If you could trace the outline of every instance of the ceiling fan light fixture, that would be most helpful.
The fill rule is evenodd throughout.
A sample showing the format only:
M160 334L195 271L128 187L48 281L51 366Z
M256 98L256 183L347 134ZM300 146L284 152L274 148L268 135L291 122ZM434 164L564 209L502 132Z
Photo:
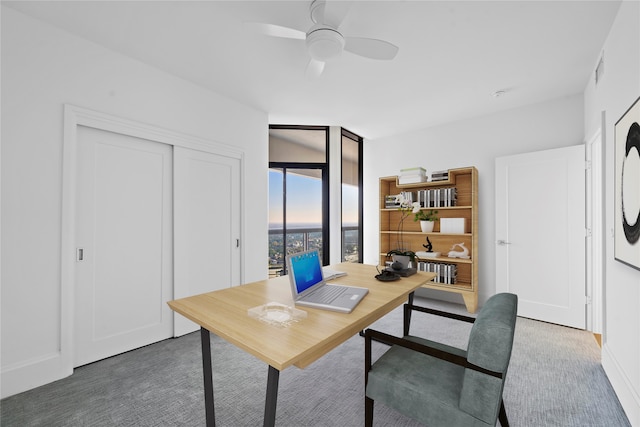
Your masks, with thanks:
M345 43L344 37L336 30L326 26L315 26L307 33L306 42L308 51L312 58L318 61L325 62L338 57L343 51Z

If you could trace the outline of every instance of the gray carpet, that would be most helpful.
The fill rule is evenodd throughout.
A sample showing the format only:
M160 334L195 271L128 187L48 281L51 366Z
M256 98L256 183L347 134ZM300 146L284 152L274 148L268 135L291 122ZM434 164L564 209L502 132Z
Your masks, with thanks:
M79 368L70 377L0 401L1 423L3 427L24 426L204 426L204 409L199 332L176 339L171 339ZM514 348L504 393L505 406L512 426L630 426L600 363L600 351L592 335L587 332L518 317ZM280 426L362 426L364 418L363 380L364 350L363 338L356 335L306 369L289 368L281 373L276 424ZM212 335L216 417L219 426L258 426L262 424L267 366L253 357ZM416 313L412 325L412 333L464 348L470 326L467 324ZM415 422L379 404L375 406L374 426L419 426ZM402 312L398 309L376 323L373 327L397 335L402 331ZM464 313L462 306L416 298L422 305ZM374 358L385 352L385 346L374 342Z

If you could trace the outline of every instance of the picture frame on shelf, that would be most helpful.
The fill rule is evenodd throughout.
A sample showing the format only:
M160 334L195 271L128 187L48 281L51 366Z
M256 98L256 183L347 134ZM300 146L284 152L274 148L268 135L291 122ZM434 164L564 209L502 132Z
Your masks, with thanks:
M615 190L614 198L615 202L614 215L614 258L619 261L640 271L640 96L614 125L615 152Z

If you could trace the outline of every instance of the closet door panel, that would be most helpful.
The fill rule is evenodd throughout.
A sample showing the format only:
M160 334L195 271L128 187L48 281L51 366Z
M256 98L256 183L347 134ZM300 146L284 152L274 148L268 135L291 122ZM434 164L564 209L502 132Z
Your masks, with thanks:
M174 298L179 298L212 291L240 284L240 159L175 146L174 153L175 170L174 175L175 203L174 209L175 221L174 227L175 245L175 287ZM197 325L182 316L176 315L174 333L178 336L198 329Z
M173 333L173 317L165 302L173 295L172 246L172 146L94 128L79 126L77 151L78 167L77 181L76 240L77 250L75 294L75 367L171 337Z

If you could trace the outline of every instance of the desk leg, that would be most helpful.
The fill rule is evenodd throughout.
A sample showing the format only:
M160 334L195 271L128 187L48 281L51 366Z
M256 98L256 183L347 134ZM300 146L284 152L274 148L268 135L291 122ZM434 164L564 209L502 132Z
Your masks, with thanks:
M279 370L269 365L266 398L265 402L264 425L266 427L274 427L275 425L276 411L277 399L279 376Z
M412 310L405 311L404 318L403 335L405 336L409 334L411 318L411 314ZM414 296L414 292L411 292L408 296L408 303L409 305L413 305Z
M206 423L206 427L215 427L215 414L214 403L211 356L210 335L209 331L201 326L202 363L203 361L204 392L205 401Z

